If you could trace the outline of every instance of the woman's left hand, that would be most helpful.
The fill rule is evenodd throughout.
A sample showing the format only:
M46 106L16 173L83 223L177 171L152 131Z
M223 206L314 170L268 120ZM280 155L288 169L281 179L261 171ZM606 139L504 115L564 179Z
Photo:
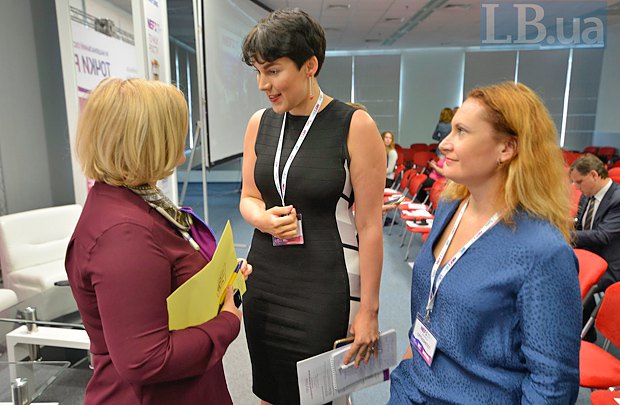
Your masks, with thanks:
M354 341L351 348L344 357L344 364L348 364L354 358L356 369L360 362L368 363L370 356L374 354L375 358L378 358L378 351L377 349L379 340L378 319L378 315L376 311L371 311L360 309L353 321L350 332L354 337Z
M241 261L242 261L242 266L241 264L240 272L245 280L247 280L250 274L252 273L253 269L252 265L248 263L245 259L237 259Z

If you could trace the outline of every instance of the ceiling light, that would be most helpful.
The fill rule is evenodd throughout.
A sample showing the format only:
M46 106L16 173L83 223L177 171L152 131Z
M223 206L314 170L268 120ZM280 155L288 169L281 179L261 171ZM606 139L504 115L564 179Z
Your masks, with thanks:
M448 4L443 7L445 9L469 10L471 8L471 4Z
M332 9L345 10L350 8L351 6L351 4L333 4L327 6L327 9Z

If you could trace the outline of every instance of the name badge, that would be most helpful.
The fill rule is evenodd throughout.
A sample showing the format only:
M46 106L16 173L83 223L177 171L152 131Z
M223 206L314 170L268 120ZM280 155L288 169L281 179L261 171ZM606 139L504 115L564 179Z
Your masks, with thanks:
M423 322L420 314L417 314L411 338L411 345L422 357L430 368L434 355L437 343L437 341L428 328Z
M291 238L287 239L282 239L272 236L273 246L299 245L303 245L304 243L303 233L302 226L302 215L299 213L297 213L297 231L296 235Z

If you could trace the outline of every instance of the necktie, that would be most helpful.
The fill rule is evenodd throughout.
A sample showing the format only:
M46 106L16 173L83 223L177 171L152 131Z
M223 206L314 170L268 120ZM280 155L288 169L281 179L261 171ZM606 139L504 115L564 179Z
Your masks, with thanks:
M585 215L584 230L590 230L592 227L592 222L594 211L594 207L595 199L594 197L590 197L588 201L588 203Z

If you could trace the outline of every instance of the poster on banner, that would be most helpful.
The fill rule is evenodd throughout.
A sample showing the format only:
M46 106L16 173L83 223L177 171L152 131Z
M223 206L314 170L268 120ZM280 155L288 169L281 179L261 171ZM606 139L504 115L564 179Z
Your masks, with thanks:
M91 92L101 80L111 76L125 79L138 77L136 51L134 46L126 43L119 39L107 36L77 22L72 22L73 47L79 100L80 112Z
M168 82L168 78L164 77L162 61L164 61L164 36L162 20L163 18L160 0L144 0L144 7L146 42L147 64L146 68L147 72L147 77L152 80L160 80Z

